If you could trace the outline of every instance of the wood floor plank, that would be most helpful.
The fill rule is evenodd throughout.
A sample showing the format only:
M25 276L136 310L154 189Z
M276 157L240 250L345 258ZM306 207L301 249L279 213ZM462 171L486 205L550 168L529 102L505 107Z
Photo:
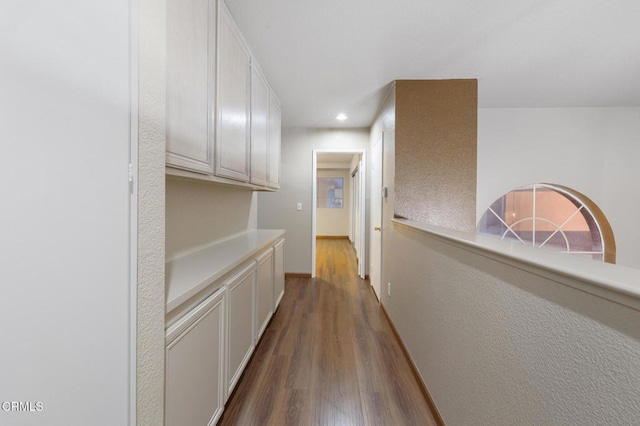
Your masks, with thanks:
M227 403L220 425L436 425L413 374L368 282L357 277L357 260L348 240L321 239L317 243L317 276L314 280L307 278L287 278L285 295L265 332L234 393Z

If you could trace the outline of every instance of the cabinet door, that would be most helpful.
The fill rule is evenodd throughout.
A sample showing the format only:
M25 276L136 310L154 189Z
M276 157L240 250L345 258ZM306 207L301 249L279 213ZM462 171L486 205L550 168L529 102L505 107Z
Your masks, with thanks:
M268 183L267 178L268 160L269 116L268 118L270 100L268 84L257 66L252 62L251 73L251 176L250 180L252 184L267 186Z
M170 426L215 424L222 413L224 401L224 364L225 288L222 288L199 305L167 331L166 364L166 385L165 404L166 408L165 425Z
M274 247L274 256L273 260L274 268L274 294L273 311L275 311L283 297L285 289L284 262L284 244L285 240L281 239Z
M250 57L248 51L231 15L223 1L219 1L218 42L218 52L216 132L215 151L216 175L242 181L249 181L249 119Z
M213 173L213 121L211 114L213 104L214 62L213 47L215 43L216 9L214 0L167 0L167 56L166 155L166 163L170 166L205 173Z
M257 310L256 333L256 343L264 331L273 313L273 250L270 248L257 259Z
M227 357L227 396L231 394L254 349L254 333L253 329L254 313L255 262L254 261L226 283L227 288L228 310L227 316L228 320Z
M279 104L272 92L270 95L269 122L269 168L268 173L269 187L279 189L280 177L281 133L281 112Z

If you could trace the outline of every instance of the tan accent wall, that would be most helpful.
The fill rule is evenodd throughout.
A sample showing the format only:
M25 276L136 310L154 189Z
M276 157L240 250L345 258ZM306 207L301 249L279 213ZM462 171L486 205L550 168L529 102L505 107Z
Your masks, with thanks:
M474 231L476 210L477 136L477 80L397 80L396 85L395 185L395 214L412 220L459 230Z

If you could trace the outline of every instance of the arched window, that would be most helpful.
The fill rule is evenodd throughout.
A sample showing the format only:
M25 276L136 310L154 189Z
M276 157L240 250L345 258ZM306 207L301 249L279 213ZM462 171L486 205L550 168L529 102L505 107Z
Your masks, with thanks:
M514 190L504 195L494 202L485 213L478 224L478 233L498 236L503 239L515 240L529 246L553 248L568 254L582 256L615 264L616 253L614 236L610 225L603 213L589 198L571 189L559 185L543 184L536 184Z

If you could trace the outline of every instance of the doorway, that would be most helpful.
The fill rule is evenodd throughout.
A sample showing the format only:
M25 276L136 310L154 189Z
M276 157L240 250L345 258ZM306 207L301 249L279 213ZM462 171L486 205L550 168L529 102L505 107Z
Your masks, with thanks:
M318 149L313 151L312 165L313 169L312 208L312 262L311 275L314 279L316 275L316 238L324 233L335 236L345 235L352 243L358 259L358 274L361 278L365 278L365 251L366 243L365 212L366 150L324 150ZM332 223L332 219L340 218L340 224ZM319 202L322 206L320 218L318 212ZM317 232L320 220L321 233Z

